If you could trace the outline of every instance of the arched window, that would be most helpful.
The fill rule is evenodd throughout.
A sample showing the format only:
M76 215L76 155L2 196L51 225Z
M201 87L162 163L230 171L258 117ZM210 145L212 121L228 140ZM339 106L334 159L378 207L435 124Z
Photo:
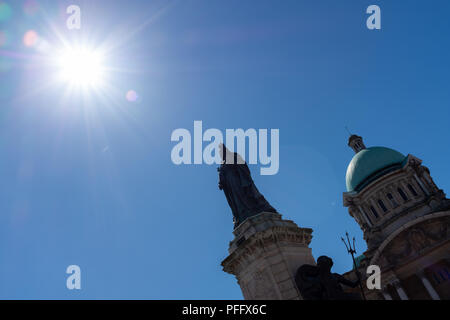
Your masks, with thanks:
M408 184L408 188L413 195L414 197L418 196L417 192L416 191L412 185L410 184Z
M395 199L391 193L389 193L388 192L387 197L391 203L394 208L398 206L398 204Z
M407 202L408 198L407 196L401 188L398 188L397 190L400 195L405 202L406 200Z
M383 201L381 200L382 199L378 200L378 203L380 207L383 211L383 212L387 212L388 210L385 205Z
M380 217L379 216L376 210L373 206L370 206L370 209L375 217L376 218Z

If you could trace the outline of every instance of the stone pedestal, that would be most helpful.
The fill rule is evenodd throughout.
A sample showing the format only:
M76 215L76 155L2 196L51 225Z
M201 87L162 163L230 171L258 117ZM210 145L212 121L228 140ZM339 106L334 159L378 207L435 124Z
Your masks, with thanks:
M282 219L280 214L264 212L246 220L233 231L235 239L230 242L229 255L222 263L223 271L235 275L246 300L283 300L302 299L295 283L295 273L302 264L311 264L316 265L309 246L312 236L312 229L300 228L292 221Z

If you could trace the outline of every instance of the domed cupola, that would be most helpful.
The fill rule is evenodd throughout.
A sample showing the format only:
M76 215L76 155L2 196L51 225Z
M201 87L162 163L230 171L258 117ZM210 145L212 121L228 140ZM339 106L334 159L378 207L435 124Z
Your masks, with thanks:
M432 207L432 210L438 210L445 198L445 194L437 188L431 177L427 168L421 165L422 161L411 155L406 156L395 150L384 147L372 147L366 148L361 137L353 134L349 139L348 145L354 150L355 154L349 164L346 173L346 186L347 192L343 193L344 206L349 208L349 213L360 225L364 233L369 249L376 246L392 232L410 220L429 212L428 208Z
M348 192L356 191L360 190L366 185L382 175L394 170L399 169L407 158L399 152L389 148L383 147L371 147L369 148L364 148L358 151L357 152L351 161L347 169L346 178L346 186Z

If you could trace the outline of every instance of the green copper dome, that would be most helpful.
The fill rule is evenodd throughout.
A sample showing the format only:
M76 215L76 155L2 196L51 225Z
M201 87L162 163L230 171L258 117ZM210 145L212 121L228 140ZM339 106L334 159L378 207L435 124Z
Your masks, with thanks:
M364 149L358 152L351 161L347 169L346 180L347 191L358 191L367 179L373 177L383 174L386 170L386 172L391 168L395 168L400 166L406 157L399 152L385 147L369 147L371 148Z

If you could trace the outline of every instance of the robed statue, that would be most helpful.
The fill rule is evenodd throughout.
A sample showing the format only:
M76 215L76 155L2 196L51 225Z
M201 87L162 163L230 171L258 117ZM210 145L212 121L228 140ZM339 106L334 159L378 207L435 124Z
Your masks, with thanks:
M222 159L222 163L218 169L219 173L219 189L223 190L233 214L234 227L239 226L245 219L263 212L270 212L277 213L277 211L272 207L258 190L252 179L250 171L245 161L237 153L229 151L222 143L220 146L220 154Z
M359 285L359 281L352 282L341 275L331 272L331 268L333 264L332 259L326 256L322 256L317 259L317 266L310 265L306 264L299 267L296 274L295 281L304 300L361 300L361 296L356 293L345 293L340 284L354 288Z

